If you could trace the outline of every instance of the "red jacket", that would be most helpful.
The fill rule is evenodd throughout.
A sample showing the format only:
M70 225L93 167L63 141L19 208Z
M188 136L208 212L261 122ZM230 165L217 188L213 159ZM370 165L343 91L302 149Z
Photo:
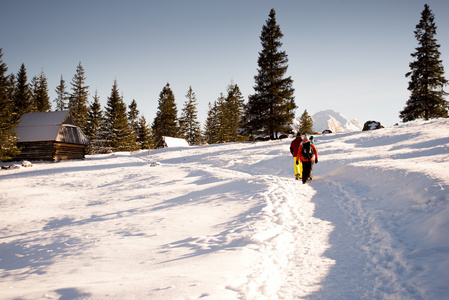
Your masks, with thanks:
M297 157L296 155L298 151L300 145L303 140L301 136L298 136L291 142L290 149L291 154L295 157Z
M301 161L316 161L314 160L318 159L318 155L316 147L308 140L303 140L303 144L305 142L310 142L310 146L311 146L313 151L315 155L315 157L310 158L312 159L307 159L302 156L302 148L303 146L301 142L301 144L299 148L298 147L298 152L296 154L297 161L298 161L298 157Z

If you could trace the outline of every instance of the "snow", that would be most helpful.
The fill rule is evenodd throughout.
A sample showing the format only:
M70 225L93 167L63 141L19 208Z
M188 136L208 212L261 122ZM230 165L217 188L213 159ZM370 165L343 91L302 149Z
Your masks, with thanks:
M164 136L163 138L168 147L189 147L189 146L188 142L184 139L180 138L176 138Z
M373 131L315 136L320 162L314 167L314 180L309 184L294 180L293 161L289 151L290 140L253 143L236 143L184 148L170 148L148 151L89 156L83 161L64 161L57 163L34 162L31 168L1 170L0 178L0 299L344 299L446 299L449 294L449 171L449 119L406 124Z

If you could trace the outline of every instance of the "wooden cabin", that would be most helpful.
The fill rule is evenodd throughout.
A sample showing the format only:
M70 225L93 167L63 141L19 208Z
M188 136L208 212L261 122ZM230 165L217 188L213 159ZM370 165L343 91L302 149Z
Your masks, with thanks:
M20 156L16 157L15 160L34 160L57 161L68 159L85 159L86 148L89 143L88 139L76 124L71 111L57 111L55 112L31 113L24 114L15 130L19 138L17 145L21 152Z

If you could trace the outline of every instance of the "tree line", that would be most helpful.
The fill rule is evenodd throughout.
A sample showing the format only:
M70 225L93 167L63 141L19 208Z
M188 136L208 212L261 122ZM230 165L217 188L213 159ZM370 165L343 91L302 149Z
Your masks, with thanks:
M151 126L139 111L135 99L127 107L119 91L118 84L115 79L111 91L103 110L97 91L93 94L93 100L89 102L89 88L86 84L86 77L84 69L80 61L70 85L70 90L62 76L55 90L57 95L54 101L56 110L70 110L79 126L87 136L90 142L88 153L107 153L113 151L131 151L155 147L163 135L184 138L192 145L204 143L220 143L252 140L260 136L272 139L279 138L280 134L292 133L291 124L294 118L296 108L292 78L286 76L288 65L288 57L285 51L281 51L283 35L277 22L275 10L272 8L260 35L262 50L259 54L257 73L254 77L255 82L254 94L249 95L246 103L238 85L231 82L224 93L209 105L206 121L202 130L198 120L197 99L191 85L185 96L185 101L179 117L174 95L169 83L165 85L159 95L157 112ZM447 94L443 88L449 83L444 77L444 70L435 37L436 31L434 16L426 4L414 34L420 45L412 55L416 60L410 64L411 71L405 75L411 78L408 89L412 92L404 110L400 112L400 118L405 122L421 118L425 119L443 117L448 117L448 103L444 98ZM50 111L52 107L48 94L48 86L47 79L43 71L28 83L25 65L22 64L17 74L7 74L7 67L2 58L4 53L0 47L0 105L2 109L0 113L0 160L10 159L18 155L17 138L14 130L24 113ZM313 120L305 109L300 118L300 127L296 129L304 133L312 133Z
M190 85L186 95L186 99L179 118L174 95L169 83L165 85L159 95L156 117L150 127L144 116L138 110L137 102L133 99L130 104L126 105L119 91L117 80L114 81L104 109L100 103L100 98L96 90L90 103L89 101L89 87L83 66L80 61L70 85L70 90L62 75L56 90L56 97L54 101L55 111L70 110L77 124L89 139L88 153L107 153L115 151L132 151L156 147L157 142L164 136L177 137L186 139L190 145L196 145L204 143L218 143L248 140L244 136L238 133L244 109L244 99L237 84L232 83L228 86L226 98L223 94L210 107L204 131L198 120L197 101L195 93ZM0 47L0 103L2 107L0 118L1 125L0 136L2 143L1 159L6 160L18 155L17 140L14 130L24 113L47 112L52 110L47 79L43 71L29 83L25 65L22 64L17 74L6 75L8 69L3 60L3 53Z

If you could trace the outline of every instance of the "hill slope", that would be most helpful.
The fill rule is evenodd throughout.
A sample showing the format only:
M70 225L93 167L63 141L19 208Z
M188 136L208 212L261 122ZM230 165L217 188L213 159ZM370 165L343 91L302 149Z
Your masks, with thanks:
M293 160L289 152L289 141L226 144L201 147L164 149L146 152L91 156L84 161L66 161L58 163L37 163L34 168L0 171L0 299L66 298L149 299L289 299L294 297L305 299L381 299L386 298L441 299L449 295L449 242L447 238L449 213L448 197L449 179L449 120L435 120L379 130L316 137L320 162L315 166L313 183L304 185L293 178Z

